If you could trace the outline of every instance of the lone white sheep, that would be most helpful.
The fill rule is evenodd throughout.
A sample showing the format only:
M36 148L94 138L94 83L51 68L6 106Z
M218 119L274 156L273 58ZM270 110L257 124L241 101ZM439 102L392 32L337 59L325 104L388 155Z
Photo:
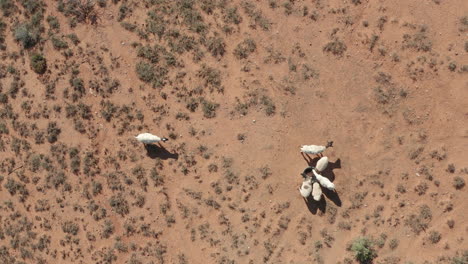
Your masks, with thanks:
M316 170L317 172L321 172L325 170L327 168L328 164L328 158L325 156L321 158L317 161L316 168Z
M320 184L321 185L326 188L333 191L335 190L335 185L327 178L319 174L314 170L312 170L315 176L315 177Z
M316 201L320 201L320 200L322 196L322 190L319 183L318 182L314 182L312 186L312 195L314 200Z
M327 146L309 145L302 145L300 151L303 153L309 154L313 154L317 155L321 153L330 147L333 147L333 141L328 141L326 145Z
M151 144L156 143L161 141L164 142L168 141L168 139L164 137L161 138L155 135L148 133L142 133L135 137L138 141L143 143L144 144Z

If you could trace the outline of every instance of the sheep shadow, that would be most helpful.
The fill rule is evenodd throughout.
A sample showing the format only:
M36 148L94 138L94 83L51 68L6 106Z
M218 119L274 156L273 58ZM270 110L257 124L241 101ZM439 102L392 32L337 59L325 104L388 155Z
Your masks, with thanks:
M320 210L321 213L325 213L327 204L326 205L326 200L323 198L319 201L318 202L313 199L312 196L310 196L306 198L303 198L306 204L308 209L312 214L316 215L318 210Z
M338 193L336 191L332 191L325 188L323 188L322 191L323 195L333 202L336 206L340 207L342 206L342 202L340 198Z
M152 159L159 158L163 160L172 159L178 160L178 156L180 156L176 153L172 153L170 152L165 148L161 145L150 144L146 144L145 147L145 148L147 152L147 156L151 158Z

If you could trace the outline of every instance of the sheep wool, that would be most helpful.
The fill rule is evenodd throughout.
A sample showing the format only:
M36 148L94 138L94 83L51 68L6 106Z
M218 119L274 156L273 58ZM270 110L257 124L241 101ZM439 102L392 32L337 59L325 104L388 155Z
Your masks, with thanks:
M327 148L332 147L333 143L333 141L328 141L326 146L310 145L302 145L300 151L307 154L318 154L326 150Z
M312 186L312 195L314 200L316 201L320 201L320 200L322 196L322 190L319 183L318 182L314 182Z
M299 189L301 195L305 198L306 198L311 195L312 189L311 182L310 178L308 178L304 180L301 187Z
M135 137L138 141L143 143L146 144L150 144L162 141L164 142L168 140L167 138L161 138L155 135L148 133L142 133Z
M313 170L313 172L317 180L320 184L321 185L326 188L330 190L335 190L335 185L327 178L315 172L315 170Z
M324 171L327 168L328 164L328 158L325 156L321 158L317 161L316 168L317 171L320 172Z

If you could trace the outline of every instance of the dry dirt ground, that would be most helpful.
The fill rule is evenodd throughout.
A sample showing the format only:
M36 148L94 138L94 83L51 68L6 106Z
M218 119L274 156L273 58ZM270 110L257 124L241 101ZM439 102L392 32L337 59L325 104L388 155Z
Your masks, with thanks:
M467 221L468 129L468 4L465 0L366 1L308 0L233 1L213 0L100 0L92 1L0 0L0 263L403 263L468 263ZM306 203L298 192L302 171L308 164L298 151L301 144L323 144L332 139L335 146L323 152L332 161L324 174L336 184L336 193L327 192L320 203ZM170 138L159 146L145 147L132 138L143 131Z

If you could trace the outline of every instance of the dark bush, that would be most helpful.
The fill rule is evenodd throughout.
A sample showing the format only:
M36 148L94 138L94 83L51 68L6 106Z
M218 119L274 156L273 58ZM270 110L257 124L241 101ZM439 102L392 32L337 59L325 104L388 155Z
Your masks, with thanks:
M31 67L33 70L35 72L39 74L43 74L46 72L47 68L47 64L46 60L44 56L40 54L33 54L31 57Z
M19 42L23 45L24 48L28 49L33 47L38 43L39 39L39 32L35 29L34 29L28 24L20 24L15 28L14 33L15 40Z
M49 122L47 130L47 138L49 143L53 143L57 141L57 138L61 132L61 129L57 127L57 126L56 122Z

